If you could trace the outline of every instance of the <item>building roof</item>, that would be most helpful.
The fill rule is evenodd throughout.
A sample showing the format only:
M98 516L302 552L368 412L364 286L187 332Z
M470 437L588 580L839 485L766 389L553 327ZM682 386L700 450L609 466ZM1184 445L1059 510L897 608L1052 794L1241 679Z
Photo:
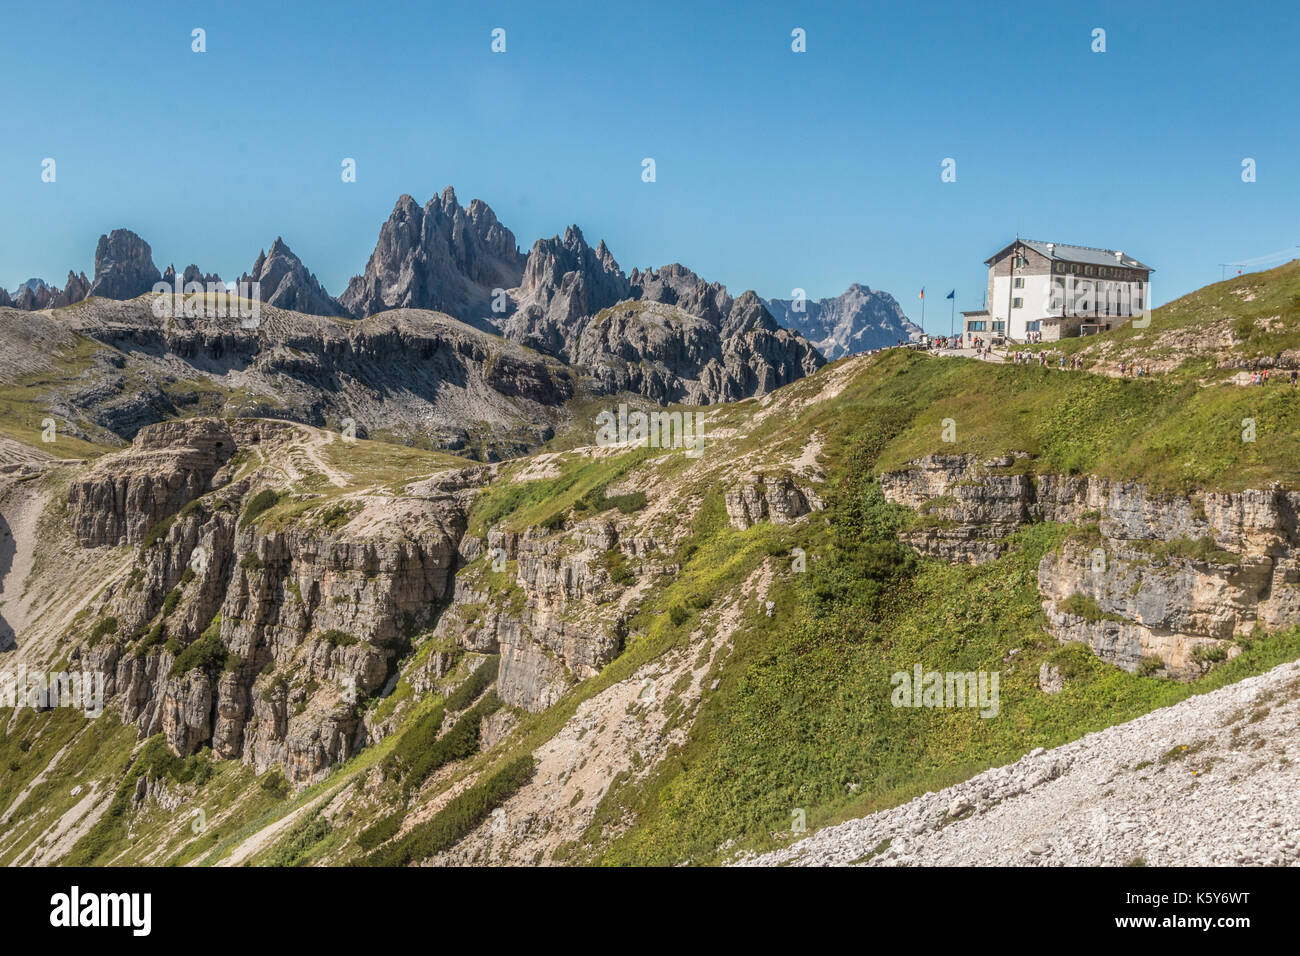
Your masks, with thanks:
M1119 251L1089 247L1024 239L1015 240L1032 249L1050 260L1104 266L1117 266L1151 272L1155 270L1136 259ZM1014 243L1009 245L985 261L987 265L1011 248Z

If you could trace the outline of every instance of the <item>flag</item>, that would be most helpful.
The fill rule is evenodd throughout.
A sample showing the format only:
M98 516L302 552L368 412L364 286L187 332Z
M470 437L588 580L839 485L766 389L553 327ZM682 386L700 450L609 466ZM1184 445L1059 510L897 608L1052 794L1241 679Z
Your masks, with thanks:
M954 288L946 297L946 299L954 299L955 297L955 290Z
M919 295L919 299L923 300L924 298L924 287L922 287L922 288Z

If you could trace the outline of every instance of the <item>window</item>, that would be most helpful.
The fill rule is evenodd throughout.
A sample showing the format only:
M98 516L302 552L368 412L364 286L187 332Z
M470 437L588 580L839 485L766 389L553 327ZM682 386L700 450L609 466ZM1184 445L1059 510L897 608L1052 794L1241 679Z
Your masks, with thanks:
M1080 271L1080 267L1076 264L1072 264L1070 267L1070 274L1078 275Z
M1012 309L1018 309L1023 308L1023 298L1019 297L1014 297L1012 301Z
M987 326L986 322L982 320L972 320L968 322L968 331L985 331Z
M1038 332L1041 328L1041 323L1038 319L1034 321L1030 321L1026 323L1026 332Z
M1005 332L1005 321L995 321L993 324L993 331L996 333L1000 333Z
M1066 271L1066 264L1061 262L1054 263L1054 271L1059 274L1064 274Z
M1024 288L1024 277L1015 277L1013 280L1013 287L1019 289Z
M1091 266L1087 266L1085 269L1085 275L1091 276L1095 274L1095 267Z

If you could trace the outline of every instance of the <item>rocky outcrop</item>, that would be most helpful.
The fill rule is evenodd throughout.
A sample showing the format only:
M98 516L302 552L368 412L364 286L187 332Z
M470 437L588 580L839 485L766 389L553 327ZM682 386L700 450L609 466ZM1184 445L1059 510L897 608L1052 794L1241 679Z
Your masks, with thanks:
M195 412L202 399L229 395L227 404L207 405L211 413L243 417L275 417L320 427L352 419L359 438L378 433L493 459L524 452L551 438L560 408L573 393L573 375L559 363L439 313L397 309L354 323L263 306L257 327L247 327L238 317L176 315L164 318L155 315L150 297L130 302L96 301L73 311L64 323L70 330L112 347L98 357L94 376L76 377L63 393L50 396L51 412L70 421L87 420L129 440L143 425Z
M981 461L971 456L937 455L918 460L913 468L881 475L881 486L888 498L918 511L917 526L902 535L917 551L946 560L979 563L997 558L1008 535L1030 521L1050 521L1076 525L1080 529L1042 559L1037 576L1049 625L1058 640L1086 642L1098 656L1128 670L1158 670L1181 679L1197 676L1213 663L1239 653L1235 639L1259 629L1268 632L1300 622L1300 493L1275 487L1234 493L1196 492L1185 495L1161 494L1135 482L1030 472L1016 456Z
M277 237L268 251L260 251L251 272L241 277L240 283L257 283L261 301L276 307L309 315L336 316L346 315L347 311L338 301L331 297L281 238Z
M130 230L118 229L107 235L101 235L95 252L94 265L94 277L87 295L122 300L131 299L150 291L162 278L152 259L152 251L148 243Z
M476 198L465 210L458 202L450 186L421 207L408 194L400 197L390 217L381 228L379 239L363 274L352 279L339 301L353 316L362 317L396 307L428 309L444 312L479 328L493 328L504 315L492 309L496 289L514 289L520 282L525 262L509 229L502 225L488 205Z
M220 759L244 759L261 772L278 764L294 784L307 783L363 745L367 736L358 707L384 686L412 634L431 625L450 591L470 490L486 477L482 468L447 472L412 486L402 498L361 494L315 504L306 494L291 523L250 521L245 505L256 485L245 479L203 487L187 476L207 474L216 458L255 446L270 457L289 453L279 446L293 430L282 423L198 421L146 429L133 449L102 468L126 479L106 494L95 481L73 495L73 528L125 528L128 541L155 516L172 511L175 517L139 545L130 575L109 586L96 604L100 621L112 619L116 626L78 652L91 669L105 674L105 692L144 736L161 733L179 756L208 745ZM178 512L175 507L192 490L201 494ZM109 512L102 519L86 518L98 506ZM152 467L156 473L152 484L141 478Z
M597 390L612 393L629 390L661 403L711 404L761 395L815 371L824 361L804 340L786 330L764 327L761 317L748 317L749 327L724 340L721 331L705 319L688 314L678 307L655 303L625 302L606 310L587 323L572 350L572 360L582 368ZM752 292L737 301L763 309Z
M906 343L922 333L922 329L908 319L894 297L885 292L854 283L839 297L800 301L779 299L765 300L765 304L779 323L802 334L828 359L833 361L846 355Z
M720 330L731 312L733 301L725 286L719 283L708 283L682 264L674 263L657 269L633 270L629 280L635 296L638 300L676 306L688 314L699 317Z
M214 285L221 282L220 276L214 273L208 274L203 273L196 264L187 265L179 277L173 264L163 271L162 281L175 291L177 287L179 278L179 284L182 290L191 285L196 284L203 287L205 291L209 285Z
M656 551L655 543L642 539L623 540L614 522L586 522L562 533L530 528L526 533L491 531L483 542L460 549L480 556L457 576L453 606L439 622L438 635L455 639L466 651L501 654L496 692L506 704L536 713L552 705L576 682L595 675L620 652L625 634L625 610L619 599L646 573L645 558ZM494 554L506 563L512 577L505 593L491 589L486 578ZM617 581L611 567L616 565L624 569Z
M85 299L89 293L90 283L84 273L78 274L70 270L64 288L55 292L50 303L50 308L59 308L79 302Z
M790 476L755 473L744 478L725 493L725 507L732 527L744 530L761 521L769 521L776 524L790 524L805 514L825 508L822 499L809 489L799 487Z
M596 249L591 249L577 225L566 229L564 238L538 239L530 252L520 286L515 295L517 309L503 325L503 334L513 341L570 360L575 342L587 319L604 309L630 297L631 287L603 240Z
M214 476L235 451L235 439L225 423L208 419L195 419L151 425L138 433L130 450L100 459L91 469L70 484L67 499L74 534L83 547L114 546L138 543L155 524L176 514L184 505L211 490Z

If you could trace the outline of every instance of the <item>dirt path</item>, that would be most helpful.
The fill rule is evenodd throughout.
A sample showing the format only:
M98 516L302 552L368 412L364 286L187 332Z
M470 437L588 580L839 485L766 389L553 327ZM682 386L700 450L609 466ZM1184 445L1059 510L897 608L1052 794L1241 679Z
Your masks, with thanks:
M318 807L336 795L336 791L331 790L254 833L239 844L226 856L213 864L219 867L228 867L239 866L270 846L288 831L303 814ZM202 856L186 865L195 866L200 864Z

